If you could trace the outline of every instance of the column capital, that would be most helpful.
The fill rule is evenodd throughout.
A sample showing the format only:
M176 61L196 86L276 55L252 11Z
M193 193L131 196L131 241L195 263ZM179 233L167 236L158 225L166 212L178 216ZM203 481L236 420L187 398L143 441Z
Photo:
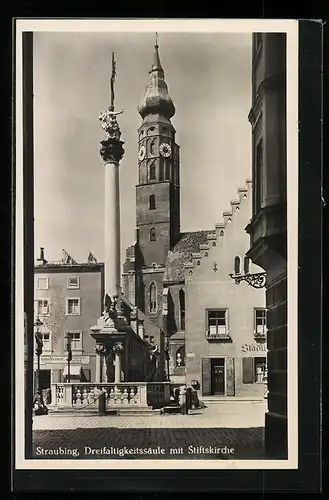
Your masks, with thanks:
M94 351L95 351L97 355L101 356L105 356L107 354L107 350L105 345L101 344L96 344L94 347Z
M124 150L123 145L125 142L110 138L100 142L102 146L100 150L100 154L103 160L106 164L111 163L118 164L122 158L124 154Z
M114 353L116 354L120 354L123 350L124 346L123 348L123 343L121 342L117 342L113 345L113 349L112 347Z

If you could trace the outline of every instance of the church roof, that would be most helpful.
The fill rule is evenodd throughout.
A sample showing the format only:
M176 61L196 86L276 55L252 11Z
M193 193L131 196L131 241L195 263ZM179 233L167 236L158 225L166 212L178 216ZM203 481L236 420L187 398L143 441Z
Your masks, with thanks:
M207 235L215 231L204 230L202 231L190 232L182 233L179 241L172 250L168 252L163 281L166 282L176 282L184 280L184 265L192 260L192 253L198 253L200 245L207 243Z
M175 107L169 95L168 88L164 78L164 72L159 57L158 44L156 43L154 50L154 61L149 74L150 74L149 81L146 87L144 95L138 109L140 115L143 118L150 114L159 114L169 119L175 114Z

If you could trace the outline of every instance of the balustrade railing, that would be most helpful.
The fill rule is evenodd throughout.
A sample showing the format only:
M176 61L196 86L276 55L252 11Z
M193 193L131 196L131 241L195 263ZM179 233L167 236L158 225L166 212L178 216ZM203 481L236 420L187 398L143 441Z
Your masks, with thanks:
M123 382L118 384L112 383L56 383L52 384L52 404L57 407L90 408L98 408L98 398L101 391L106 392L106 402L107 408L127 407L151 407L158 408L169 402L170 396L170 384L157 382L156 383L142 382Z

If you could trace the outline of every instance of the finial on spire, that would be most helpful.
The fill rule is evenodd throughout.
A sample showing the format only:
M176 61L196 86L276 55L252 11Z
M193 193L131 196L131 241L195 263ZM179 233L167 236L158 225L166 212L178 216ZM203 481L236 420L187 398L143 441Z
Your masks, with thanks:
M116 63L115 59L114 52L112 52L112 72L110 81L111 95L111 100L110 111L114 111L114 100L115 96L114 91L114 87L116 72Z
M156 32L155 35L155 47L158 48L158 32Z

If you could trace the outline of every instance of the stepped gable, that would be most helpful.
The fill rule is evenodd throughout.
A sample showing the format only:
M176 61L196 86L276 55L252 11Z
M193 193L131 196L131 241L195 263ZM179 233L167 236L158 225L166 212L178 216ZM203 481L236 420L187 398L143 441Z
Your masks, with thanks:
M234 199L230 201L230 210L224 211L222 214L222 222L215 224L215 230L211 231L206 231L206 241L199 244L199 248L190 254L190 258L183 261L183 269L184 279L193 276L195 267L201 265L203 259L208 257L211 247L215 247L220 240L225 236L226 226L230 224L235 216L235 212L239 212L244 199L248 199L248 194L252 187L252 182L250 179L246 179L246 186L238 188L237 192L238 196L238 199Z
M200 245L207 243L208 234L214 234L213 230L205 230L201 231L182 233L179 241L169 253L168 252L163 282L171 282L184 281L185 278L184 273L184 267L186 263L191 261L192 257L192 254L199 253L200 249Z

